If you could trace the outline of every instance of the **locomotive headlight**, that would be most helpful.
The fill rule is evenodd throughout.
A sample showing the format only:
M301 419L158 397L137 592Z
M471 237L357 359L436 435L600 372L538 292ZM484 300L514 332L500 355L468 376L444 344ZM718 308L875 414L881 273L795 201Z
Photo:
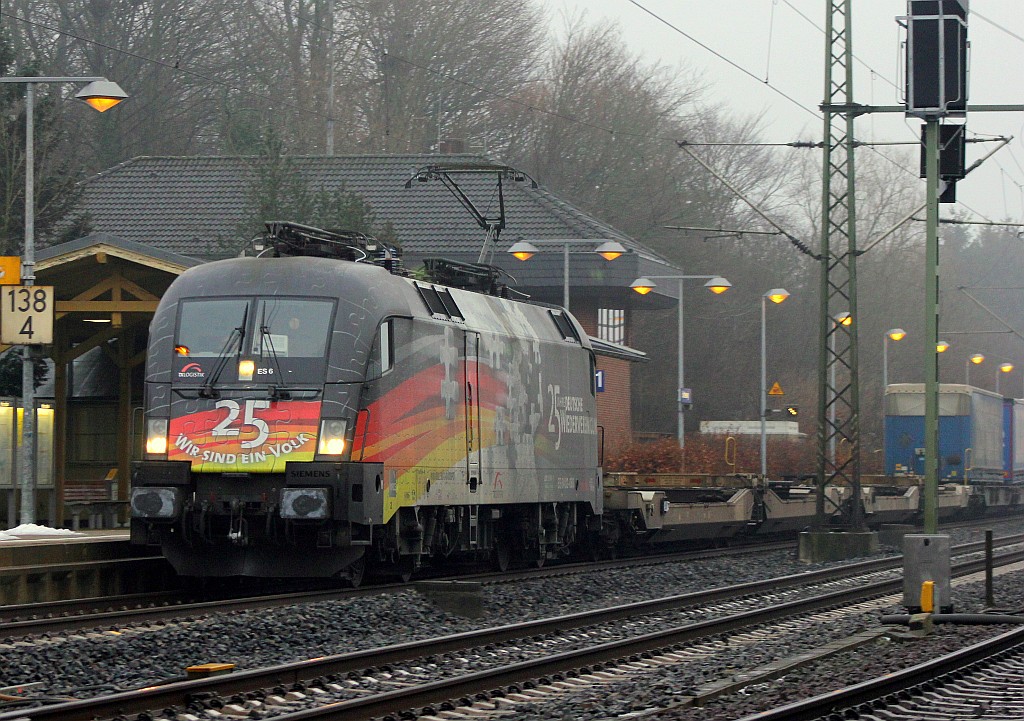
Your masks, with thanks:
M182 495L181 489L170 487L134 487L131 492L130 504L132 517L139 518L175 518L180 514Z
M284 488L281 492L280 512L282 517L288 519L323 519L328 517L329 507L328 490L323 488Z
M240 360L238 367L238 381L251 381L255 371L255 364L253 360Z
M163 418L149 418L146 423L146 437L145 442L146 454L149 456L165 456L167 452L167 448L168 420Z
M338 456L342 455L345 449L345 437L347 429L347 423L343 420L322 420L320 430L318 446L318 455Z

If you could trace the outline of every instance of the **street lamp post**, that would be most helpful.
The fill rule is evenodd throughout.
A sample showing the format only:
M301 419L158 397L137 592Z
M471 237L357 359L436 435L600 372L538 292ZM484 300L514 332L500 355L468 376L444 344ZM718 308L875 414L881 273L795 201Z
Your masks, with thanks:
M633 281L630 287L641 295L645 295L656 287L653 279L678 280L678 324L677 333L678 337L677 376L677 436L680 449L685 448L685 437L684 414L686 404L684 396L684 280L703 279L707 280L704 286L717 295L726 291L732 284L722 276L712 275L671 275L663 276L659 275L639 278Z
M767 481L767 449L766 432L767 398L766 351L766 309L767 301L770 300L778 305L791 295L784 288L775 288L765 293L761 298L761 367L760 414L760 439L761 475L763 480Z
M886 332L883 339L883 372L882 376L883 394L888 385L888 345L890 340L897 342L906 337L906 332L900 328L894 328Z
M13 76L0 78L0 83L21 83L26 85L26 95L25 208L22 283L28 287L34 284L35 249L34 244L34 108L35 85L43 83L89 83L75 95L99 112L104 112L127 98L127 94L116 84L103 77L47 77ZM36 477L34 372L31 347L27 345L23 347L22 382L22 455L20 520L23 524L35 522L35 499Z
M573 244L590 244L597 245L593 252L610 261L614 260L627 252L625 247L616 241L579 239L544 239L528 241L521 240L513 244L507 252L519 260L524 261L528 260L539 251L536 245L560 245L563 249L563 307L569 311L569 247Z
M965 362L965 385L970 385L970 368L971 364L978 365L985 361L985 356L980 353L975 353L968 358Z
M1004 362L998 366L998 368L995 374L995 392L998 394L1000 390L1000 373L1009 373L1013 371L1014 365L1008 362Z

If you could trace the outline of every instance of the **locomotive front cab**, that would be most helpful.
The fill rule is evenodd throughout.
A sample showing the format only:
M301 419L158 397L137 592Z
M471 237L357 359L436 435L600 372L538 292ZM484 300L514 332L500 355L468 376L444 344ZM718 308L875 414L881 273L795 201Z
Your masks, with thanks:
M348 463L358 416L358 395L367 371L381 372L381 330L374 342L334 328L340 300L332 297L245 296L181 297L173 316L173 330L149 349L169 364L169 383L147 383L144 461L134 465L131 502L133 543L159 543L174 566L185 575L324 575L324 561L339 570L352 561L338 547L355 549L369 543L369 520L363 509L364 490L379 487L375 464ZM212 567L198 567L189 549L222 547ZM331 358L361 359L361 368L338 369ZM302 549L333 549L329 560ZM390 362L387 332L383 362ZM372 329L377 321L360 323Z

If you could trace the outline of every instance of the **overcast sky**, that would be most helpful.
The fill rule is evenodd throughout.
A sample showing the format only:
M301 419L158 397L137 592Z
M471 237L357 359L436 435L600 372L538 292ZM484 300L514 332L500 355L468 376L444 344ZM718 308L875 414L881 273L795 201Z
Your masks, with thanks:
M822 126L817 107L823 99L824 45L825 0L560 0L540 0L551 12L553 31L564 27L563 13L584 11L590 19L609 18L620 24L625 42L636 51L669 66L684 65L699 70L708 85L707 100L726 104L740 114L763 114L765 141L821 140ZM1024 104L1024 2L1020 0L972 0L968 34L971 45L970 104ZM969 134L1013 135L1015 140L957 186L958 208L976 212L992 220L1024 220L1024 113L973 113L968 118ZM857 0L853 4L853 50L860 62L855 63L854 99L861 104L894 105L901 102L895 86L904 72L896 16L906 14L906 0ZM856 134L860 140L903 141L918 139L920 123L900 115L864 116L857 121ZM968 165L994 146L988 143L968 145ZM652 15L656 15L693 38L687 38ZM766 82L792 99L788 99L766 87Z

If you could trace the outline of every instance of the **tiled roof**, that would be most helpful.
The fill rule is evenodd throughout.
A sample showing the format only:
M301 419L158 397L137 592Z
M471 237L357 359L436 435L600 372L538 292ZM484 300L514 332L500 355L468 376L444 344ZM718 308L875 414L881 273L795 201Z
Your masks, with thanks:
M42 249L36 253L37 264L41 265L52 258L77 252L95 246L107 246L140 256L147 256L156 260L180 266L185 268L195 266L202 262L198 259L185 256L159 248L155 246L127 240L109 233L97 232L76 240Z
M223 243L240 247L245 240L237 233L240 225L252 219L250 193L254 157L137 157L94 177L85 183L82 204L91 214L95 230L184 255L202 257L224 254ZM391 221L406 252L417 255L458 252L478 252L485 234L459 202L439 181L405 184L418 168L438 162L481 162L479 155L418 155L298 156L290 160L312 189L334 190L343 185L370 203L380 220ZM507 225L501 236L503 250L518 237L614 239L646 255L653 255L634 241L541 188L506 180L504 186ZM488 214L497 212L498 204L494 177L456 176L476 206Z
M239 229L253 221L252 192L255 157L137 157L89 179L83 187L82 208L90 213L94 231L173 253L206 260L238 254L246 240ZM485 233L453 194L439 181L415 182L416 170L433 164L492 162L477 155L410 155L294 156L289 161L311 189L333 191L343 186L370 203L379 220L392 222L410 267L423 256L440 255L476 262ZM630 295L628 284L638 275L679 273L667 261L629 237L531 183L504 180L505 224L492 261L515 275L523 289L555 301L561 300L562 262L560 247L548 245L529 263L520 263L504 252L517 239L558 239L617 240L631 252L611 265L589 252L594 244L571 246L573 286L616 287L616 293ZM455 175L455 180L481 212L492 217L499 211L495 176ZM262 218L266 220L304 220L299 218ZM667 287L663 295L675 295Z

